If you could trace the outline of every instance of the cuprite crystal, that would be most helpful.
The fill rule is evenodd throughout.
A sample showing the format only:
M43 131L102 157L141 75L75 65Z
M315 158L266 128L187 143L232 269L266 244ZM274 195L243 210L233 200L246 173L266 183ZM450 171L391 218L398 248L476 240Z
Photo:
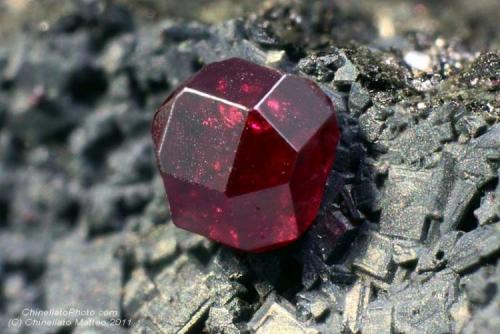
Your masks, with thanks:
M228 246L247 251L260 252L283 246L297 239L311 224L317 214L328 174L334 160L336 146L340 137L332 103L315 83L297 76L286 74L236 58L207 65L170 95L154 115L152 134L158 164L169 202L173 221L179 227L203 235Z

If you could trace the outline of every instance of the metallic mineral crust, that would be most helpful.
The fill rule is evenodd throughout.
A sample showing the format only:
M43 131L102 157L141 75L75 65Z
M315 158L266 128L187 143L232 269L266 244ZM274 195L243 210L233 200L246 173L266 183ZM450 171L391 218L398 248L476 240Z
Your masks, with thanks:
M335 150L340 136L332 103L316 84L309 80L286 74L236 58L209 64L167 98L154 116L152 134L157 160L169 201L174 223L181 228L206 236L228 246L247 251L260 252L283 246L295 240L310 226L318 211L328 175L335 157Z

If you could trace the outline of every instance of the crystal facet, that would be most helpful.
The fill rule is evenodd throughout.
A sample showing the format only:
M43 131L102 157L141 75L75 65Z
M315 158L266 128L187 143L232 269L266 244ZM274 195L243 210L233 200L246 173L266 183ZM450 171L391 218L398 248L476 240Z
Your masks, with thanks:
M318 211L327 177L335 157L335 149L340 137L331 101L313 82L293 75L288 75L236 58L209 64L168 97L156 113L152 125L152 135L158 164L169 201L173 221L177 226L208 237L233 248L256 252L270 250L287 244L295 240L310 226Z

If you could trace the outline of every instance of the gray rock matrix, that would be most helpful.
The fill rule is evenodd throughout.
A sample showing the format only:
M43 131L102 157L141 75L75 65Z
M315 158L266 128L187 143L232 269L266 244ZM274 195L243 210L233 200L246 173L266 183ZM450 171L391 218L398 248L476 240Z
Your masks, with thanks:
M343 1L216 2L210 7L205 2L185 1L193 13L169 14L179 5L167 0L163 6L148 0L144 8L127 1L70 0L49 16L20 18L25 24L0 39L0 332L5 333L340 333L500 333L500 184L500 56L496 1L457 1L450 9L445 2ZM234 56L316 80L336 105L342 136L319 215L311 229L295 244L267 254L244 254L218 245L202 237L177 229L171 222L161 180L155 166L149 129L153 113L170 91L205 64ZM95 314L70 314L61 317L68 322L57 325L44 324L58 315L44 313L26 314L25 310L93 310ZM20 327L9 326L9 319L25 319ZM27 317L40 321L41 326L26 325ZM9 10L10 0L0 4L0 12ZM192 18L201 14L205 23Z

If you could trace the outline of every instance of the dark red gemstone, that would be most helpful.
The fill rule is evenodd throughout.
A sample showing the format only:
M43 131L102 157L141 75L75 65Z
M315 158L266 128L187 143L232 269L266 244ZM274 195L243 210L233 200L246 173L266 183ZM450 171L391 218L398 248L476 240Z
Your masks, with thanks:
M173 220L177 226L200 234L234 248L250 251L265 251L285 245L295 240L310 226L318 211L326 180L334 159L336 146L340 137L331 101L313 82L293 75L288 75L236 58L208 65L167 98L155 115L152 127L152 135L158 163L169 201Z

